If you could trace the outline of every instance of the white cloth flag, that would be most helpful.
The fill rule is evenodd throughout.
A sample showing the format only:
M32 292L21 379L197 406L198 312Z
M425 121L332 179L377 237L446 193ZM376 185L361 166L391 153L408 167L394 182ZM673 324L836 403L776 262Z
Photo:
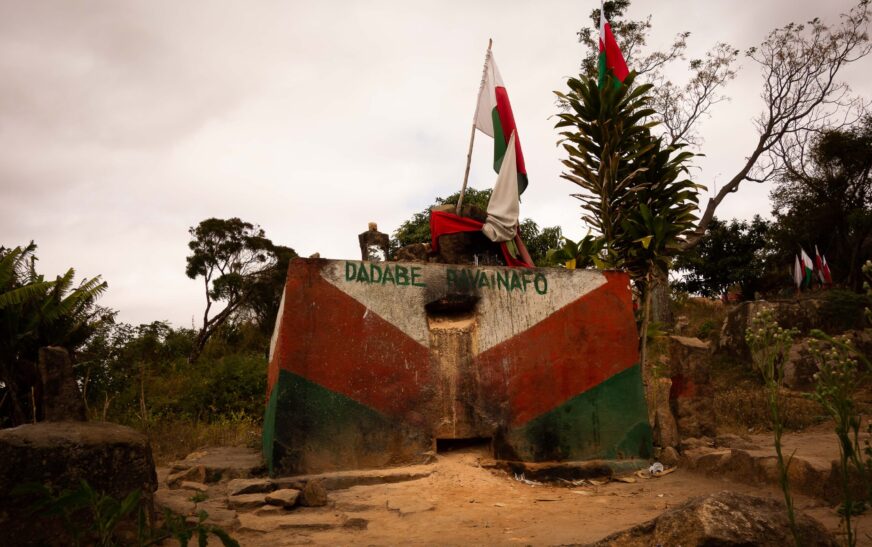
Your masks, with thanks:
M487 219L481 231L492 241L498 243L513 239L517 232L519 213L518 175L516 166L515 139L515 133L513 132L508 143L507 151L501 166L487 209Z

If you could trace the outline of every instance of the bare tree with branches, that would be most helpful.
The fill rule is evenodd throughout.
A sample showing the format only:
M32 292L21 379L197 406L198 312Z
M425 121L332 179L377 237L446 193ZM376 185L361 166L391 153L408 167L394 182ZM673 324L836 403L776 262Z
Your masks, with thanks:
M746 55L760 66L763 77L762 97L765 106L755 120L758 137L755 147L737 173L709 200L696 228L687 238L683 248L690 249L699 243L714 215L716 209L729 193L736 192L743 181L764 182L772 179L785 165L784 158L797 152L796 148L811 135L825 128L841 127L864 110L864 101L851 95L848 84L838 79L839 72L847 65L868 55L871 48L867 31L869 20L869 0L861 0L858 5L842 16L839 26L831 27L814 18L805 25L792 23L772 31L759 47L748 50Z

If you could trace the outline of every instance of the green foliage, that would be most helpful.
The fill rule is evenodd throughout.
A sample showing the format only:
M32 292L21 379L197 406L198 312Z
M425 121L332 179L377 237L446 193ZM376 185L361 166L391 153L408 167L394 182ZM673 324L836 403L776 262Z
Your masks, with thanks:
M808 142L797 142L785 150L783 176L777 180L770 196L776 225L773 235L782 263L791 263L797 243L812 251L816 244L826 256L836 284L843 284L857 292L862 288L861 266L872 256L872 129L872 116L867 116L853 128L825 130Z
M122 323L105 324L84 350L80 372L86 400L90 408L104 408L103 419L110 418L124 422L146 422L166 418L181 418L209 421L236 414L259 416L263 410L263 394L266 389L266 358L264 348L268 346L268 340L255 323L226 323L209 341L198 364L190 364L187 359L195 339L194 331L182 328L176 329L164 322L154 322L135 327Z
M783 381L783 364L788 351L797 333L796 329L784 329L778 325L771 309L763 309L752 320L751 326L746 333L746 340L751 350L754 365L762 376L765 385L770 413L779 474L779 481L785 500L791 532L797 545L803 545L796 525L794 506L790 490L788 470L792 456L785 462L782 452L781 440L784 428L783 403L780 393Z
M687 168L685 164L694 154L680 150L682 146L667 146L650 132L656 122L648 121L655 111L649 107L651 84L633 87L635 75L631 73L622 86L605 85L600 91L595 80L568 79L569 93L555 92L568 106L569 111L558 114L562 146L569 156L562 162L567 169L560 176L580 186L583 192L574 196L582 201L583 219L604 241L601 259L607 266L626 269L638 284L644 285L645 278L656 271L666 272L673 256L677 254L683 235L693 227L699 186L686 178Z
M677 289L708 297L720 297L732 286L739 285L744 300L754 300L755 293L770 290L779 283L783 284L787 278L784 274L772 273L778 263L773 261L768 238L771 223L756 215L751 222L734 220L727 223L714 218L707 228L706 237L694 248L676 258L674 268L682 273L682 279L673 284Z
M847 337L831 337L817 330L811 333L815 338L810 343L810 352L818 366L818 371L814 376L816 383L811 396L833 420L840 447L840 475L843 497L841 514L846 532L847 544L852 547L856 544L856 532L851 523L852 516L861 513L872 495L872 484L869 479L872 460L863 458L863 451L859 438L861 419L859 408L854 399L854 391L864 380L870 365L869 361L855 349ZM854 501L851 467L855 470L863 491L863 498Z
M562 245L547 250L545 264L550 265L557 265L561 264L568 269L580 269L594 267L601 269L607 267L601 258L605 242L603 238L588 234L577 242L561 237Z
M17 425L41 416L40 402L33 408L32 390L38 389L40 380L35 367L39 348L50 345L66 347L72 354L91 337L104 310L96 306L95 302L108 287L99 277L81 280L78 286L74 285L75 271L71 268L50 282L36 271L36 246L32 241L28 246L12 248L0 247L0 383L0 425Z
M826 291L823 305L820 310L822 322L829 328L838 331L863 328L865 319L865 310L872 305L872 298L864 294L859 294L849 290L833 289Z
M279 305L289 259L297 256L293 249L275 245L260 227L236 218L227 219L209 218L188 230L192 238L188 245L191 253L187 258L186 275L192 279L202 277L204 281L206 301L202 327L198 333L189 357L190 362L196 362L210 337L235 314L249 311L261 322L264 332L270 332ZM211 315L213 302L225 301L225 307L219 312Z
M220 527L204 523L209 513L200 510L197 523L189 524L184 516L165 510L163 528L145 526L145 510L140 489L132 490L122 501L93 489L87 481L81 480L78 489L64 489L57 493L44 485L37 483L27 483L14 488L11 495L34 500L30 507L31 516L60 519L74 546L84 545L106 547L130 545L133 535L136 544L142 547L160 544L171 537L177 540L180 546L187 546L190 540L196 536L199 545L207 546L209 534L215 535L225 547L239 547L239 543ZM120 530L125 522L132 520L134 515L138 516L136 534L125 534Z
M131 492L122 500L118 500L104 493L94 490L87 481L81 480L78 489L65 489L55 494L50 488L38 483L28 483L20 485L13 489L12 496L28 496L36 499L30 507L32 515L59 519L75 545L97 545L103 547L127 544L118 534L118 526L141 509L141 491L137 489Z

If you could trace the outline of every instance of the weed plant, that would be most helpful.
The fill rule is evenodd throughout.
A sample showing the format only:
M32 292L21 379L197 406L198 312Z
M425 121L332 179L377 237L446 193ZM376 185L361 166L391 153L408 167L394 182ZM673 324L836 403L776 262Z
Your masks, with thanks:
M753 318L751 326L746 333L746 340L751 350L754 365L763 377L771 419L770 424L773 432L779 475L779 483L784 496L790 528L796 545L802 545L796 524L794 507L789 485L788 470L790 463L790 458L785 462L782 452L781 440L784 429L784 423L782 409L782 398L780 394L783 381L783 366L786 355L797 333L796 329L784 329L777 324L771 309L763 309Z

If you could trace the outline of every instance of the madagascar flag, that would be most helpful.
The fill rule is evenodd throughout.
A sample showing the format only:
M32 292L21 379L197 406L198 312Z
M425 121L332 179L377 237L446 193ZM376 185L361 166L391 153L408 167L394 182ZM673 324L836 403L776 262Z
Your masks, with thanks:
M610 25L604 16L604 11L601 7L600 18L599 53L598 62L598 87L602 88L608 71L611 71L614 76L619 82L623 82L629 73L625 60L612 32Z
M487 58L483 85L479 97L475 127L487 135L494 138L494 169L498 174L508 146L509 139L514 131L515 134L515 148L518 179L518 191L519 195L525 190L528 184L527 173L513 114L509 98L492 54L489 54Z

